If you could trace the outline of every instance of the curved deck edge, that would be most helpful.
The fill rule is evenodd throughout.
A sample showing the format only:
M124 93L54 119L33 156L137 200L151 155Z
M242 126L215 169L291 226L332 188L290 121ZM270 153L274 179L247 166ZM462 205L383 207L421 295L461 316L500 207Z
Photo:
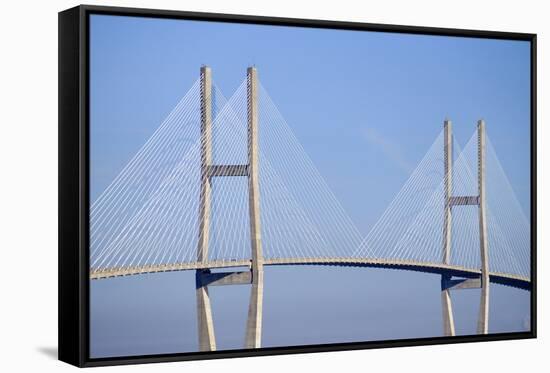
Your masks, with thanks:
M474 278L481 275L481 270L448 264L401 260L358 258L278 258L274 259L264 259L264 266L306 265L319 266L343 266L381 268L412 271L469 278ZM166 264L130 267L112 268L90 271L90 279L92 280L152 273L205 269L241 267L250 267L250 260L233 260L229 261L220 261L198 262ZM531 282L528 277L512 274L490 272L490 282L526 290L531 290Z

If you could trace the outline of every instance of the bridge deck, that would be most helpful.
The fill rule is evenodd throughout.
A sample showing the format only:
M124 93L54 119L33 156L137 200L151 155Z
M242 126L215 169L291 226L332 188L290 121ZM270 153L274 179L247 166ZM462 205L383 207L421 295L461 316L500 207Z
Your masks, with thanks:
M470 278L480 277L481 270L448 264L390 259L350 258L326 257L328 258L287 258L263 259L264 266L291 265L312 265L345 266L384 268L414 271ZM90 279L98 279L141 274L163 272L203 269L209 269L239 267L250 267L251 260L220 261L196 262L151 265L90 270ZM529 277L504 273L490 272L490 281L492 282L527 290L531 290L531 282Z

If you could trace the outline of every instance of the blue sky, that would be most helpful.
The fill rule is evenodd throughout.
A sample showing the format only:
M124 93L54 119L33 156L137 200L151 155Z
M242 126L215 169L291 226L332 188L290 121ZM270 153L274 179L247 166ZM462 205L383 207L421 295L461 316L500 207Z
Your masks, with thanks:
M93 201L126 164L197 78L201 64L211 65L216 83L229 96L245 78L246 66L256 65L263 84L311 158L361 232L366 234L382 213L441 130L445 117L453 120L456 139L463 144L473 135L478 118L486 119L488 133L527 216L529 196L530 47L528 42L350 31L262 26L93 15L91 20L91 196ZM125 280L109 287L106 282L92 286L92 317L98 330L113 328L115 316L123 307L109 310L108 299L131 302L130 296L120 297L121 282L142 292L153 291L160 280L148 281L144 279ZM425 275L392 272L391 281L415 283L419 296L439 287L439 279ZM501 325L520 325L528 310L528 295L519 294L508 316L502 316ZM284 287L300 281L300 276L329 277L324 271L303 272L289 270L290 275L279 275L280 286ZM470 309L464 323L475 323L477 296L467 295L463 307ZM420 301L418 313L439 318L440 308L425 310ZM374 270L366 277L373 281L387 281L383 271ZM356 203L358 195L372 195L368 210ZM272 336L273 343L292 343L292 339ZM517 295L516 290L498 289L496 293ZM276 324L277 306L273 304L271 320ZM192 293L182 304L195 302ZM98 331L97 344L107 337ZM344 275L354 282L355 272ZM306 298L295 302L308 307ZM436 333L439 323L426 331ZM316 339L307 337L307 343L315 343ZM399 292L393 283L386 286ZM118 335L132 328L129 324ZM383 337L383 332L369 334ZM359 333L359 340L369 338ZM438 303L437 293L432 303Z

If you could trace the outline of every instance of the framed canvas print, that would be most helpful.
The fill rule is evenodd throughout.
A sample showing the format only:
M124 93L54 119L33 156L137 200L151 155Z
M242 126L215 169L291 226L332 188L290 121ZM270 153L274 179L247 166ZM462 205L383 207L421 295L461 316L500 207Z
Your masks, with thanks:
M80 6L59 13L59 359L81 367L104 365L528 338L536 337L536 192L535 188L536 72L536 35L527 34L90 6Z

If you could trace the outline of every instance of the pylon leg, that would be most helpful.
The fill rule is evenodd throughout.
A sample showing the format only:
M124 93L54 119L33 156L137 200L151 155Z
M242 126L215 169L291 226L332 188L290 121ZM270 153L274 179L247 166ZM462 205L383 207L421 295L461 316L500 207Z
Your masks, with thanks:
M478 120L478 167L479 213L479 226L480 244L481 266L481 292L480 307L478 323L478 334L488 334L489 314L489 287L490 283L489 272L489 261L486 207L486 188L485 184L486 170L485 157L486 159L486 145L485 122L482 120Z
M211 304L207 286L203 286L201 280L201 271L196 271L196 285L197 307L198 329L199 351L216 351L216 346L214 328L212 314Z
M488 334L489 318L489 284L487 280L487 283L482 283L481 293L480 300L480 308L479 313L477 333L480 334Z
M252 275L254 276L251 288L250 299L247 323L245 347L248 348L260 348L261 346L262 325L263 305L263 268L261 268Z
M453 312L451 295L449 289L441 290L441 295L443 318L443 327L445 336L455 336L455 329Z

